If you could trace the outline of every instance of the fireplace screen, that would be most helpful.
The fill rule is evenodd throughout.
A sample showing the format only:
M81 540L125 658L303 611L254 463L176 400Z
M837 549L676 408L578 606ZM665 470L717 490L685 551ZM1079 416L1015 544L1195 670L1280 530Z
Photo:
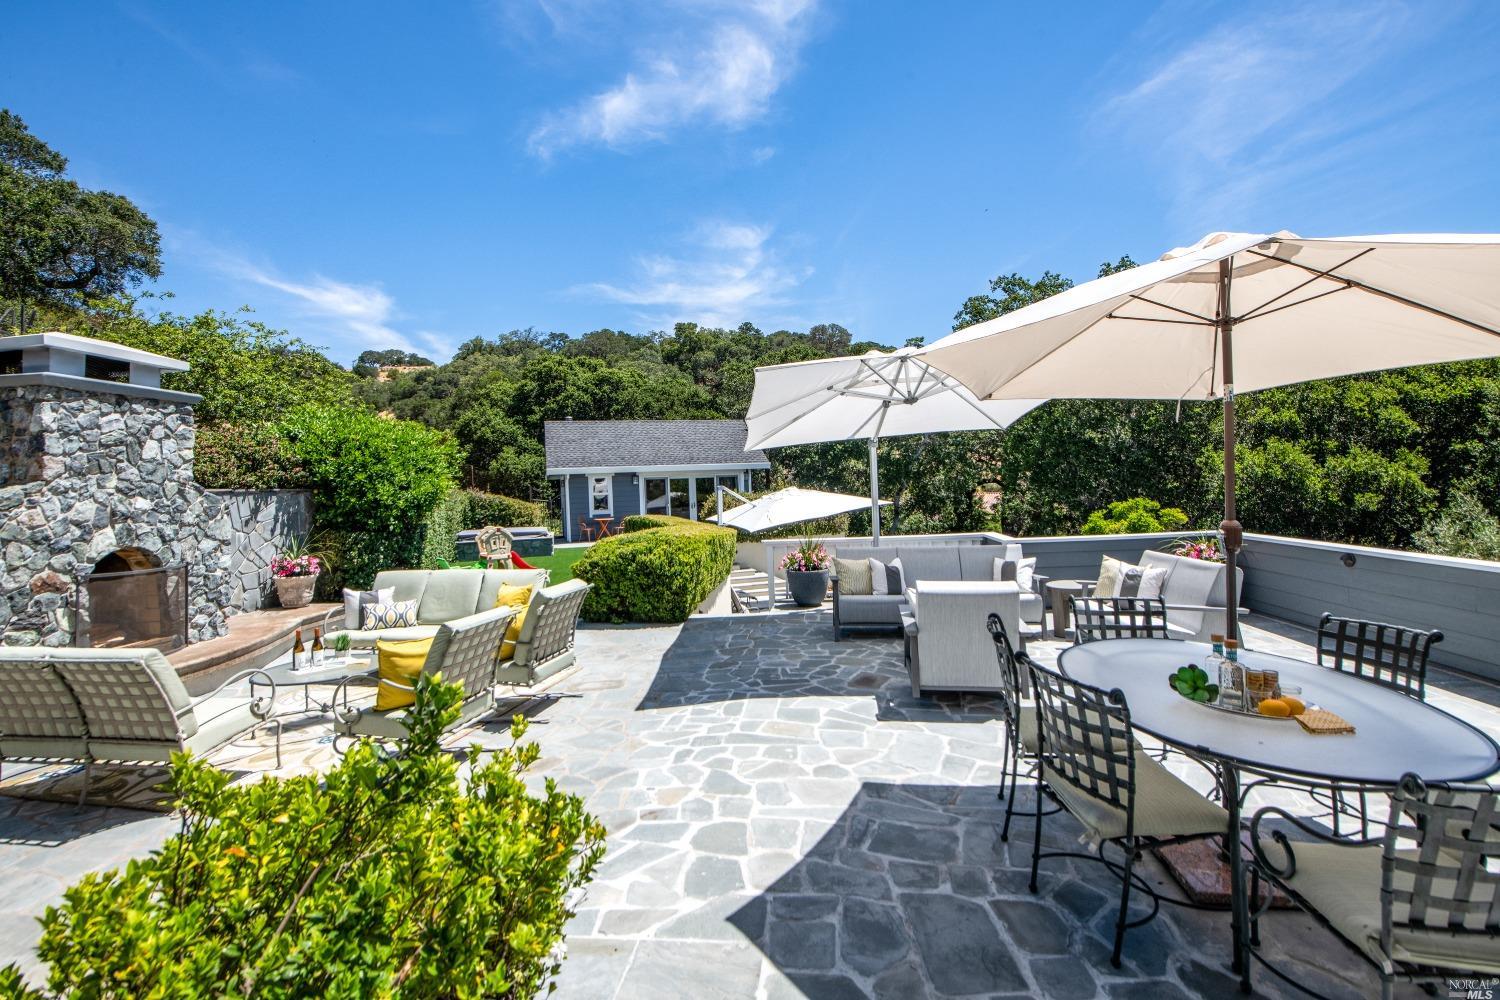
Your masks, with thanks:
M75 610L75 645L99 647L152 647L169 652L187 644L187 573L185 567L152 567L101 572L97 568L80 586L80 604Z

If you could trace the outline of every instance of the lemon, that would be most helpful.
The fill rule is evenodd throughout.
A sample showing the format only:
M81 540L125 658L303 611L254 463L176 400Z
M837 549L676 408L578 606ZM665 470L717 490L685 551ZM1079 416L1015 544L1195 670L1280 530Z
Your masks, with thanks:
M1305 704L1299 699L1295 697L1283 695L1279 700L1288 706L1291 716L1297 716L1303 714L1306 709Z
M1259 702L1258 709L1261 715L1280 718L1290 717L1292 710L1286 701L1274 698L1268 698Z

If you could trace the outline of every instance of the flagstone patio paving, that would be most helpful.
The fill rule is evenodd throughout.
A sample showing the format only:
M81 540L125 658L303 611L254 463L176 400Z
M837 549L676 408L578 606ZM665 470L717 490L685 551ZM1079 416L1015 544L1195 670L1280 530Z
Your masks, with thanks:
M1228 914L1170 909L1127 937L1124 969L1111 969L1107 953L1119 883L1099 865L1072 860L1043 862L1040 894L1027 893L1032 793L1024 787L1009 845L998 841L1000 728L994 702L982 697L911 698L897 639L873 637L833 643L826 613L699 617L680 627L589 628L579 631L580 668L559 687L571 695L541 708L529 735L544 747L537 771L584 795L609 831L609 852L572 921L559 998L910 998L966 996L1147 997L1228 995ZM0 874L11 891L0 904L0 962L23 956L36 938L32 919L76 875L145 852L172 831L171 819L130 810L86 808L0 798ZM1277 911L1262 923L1266 954L1308 985L1334 995L1364 996L1379 988L1366 967L1309 917ZM1497 733L1500 717L1488 686L1452 680L1430 698ZM1305 632L1263 620L1249 644L1298 654ZM287 767L324 767L333 758L318 731L304 730ZM1075 848L1079 828L1062 814L1045 823L1048 843ZM1032 642L1038 660L1052 661L1061 642ZM503 726L474 730L479 742L503 741ZM1277 983L1261 973L1257 991L1281 996ZM1147 877L1162 885L1167 876L1151 861Z

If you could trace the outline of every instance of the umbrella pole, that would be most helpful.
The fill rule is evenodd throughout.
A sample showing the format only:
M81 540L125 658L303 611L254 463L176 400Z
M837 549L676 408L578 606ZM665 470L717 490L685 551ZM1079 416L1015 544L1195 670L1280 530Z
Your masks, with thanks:
M872 544L877 547L880 542L880 505L877 450L878 438L872 436L869 441L869 459L870 481L872 528Z
M1242 526L1237 518L1235 499L1236 478L1235 457L1236 434L1232 339L1231 295L1232 258L1219 261L1218 300L1216 323L1222 354L1224 461L1224 517L1220 527L1224 543L1226 568L1225 585L1225 637L1239 638L1238 621L1237 565L1243 537Z

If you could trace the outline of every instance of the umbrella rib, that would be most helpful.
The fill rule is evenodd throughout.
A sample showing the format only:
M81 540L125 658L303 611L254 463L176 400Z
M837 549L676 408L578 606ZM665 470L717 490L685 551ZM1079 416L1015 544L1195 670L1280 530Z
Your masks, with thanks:
M1251 309L1233 322L1239 323L1257 317L1257 314L1268 315L1267 307L1322 278L1338 281L1348 280L1332 273L1374 251L1375 247L1369 247L1348 259L1325 270L1312 275L1304 281ZM1292 305L1312 300L1321 296L1314 296L1305 300L1300 300ZM1269 310L1274 312L1279 310Z
M1137 294L1130 294L1130 299L1165 309L1190 317L1200 323L1212 325L1214 321L1197 313L1153 300Z
M1205 326L1213 326L1211 322L1192 320L1169 319L1154 317L1139 317L1123 315L1111 312L1105 318L1113 320L1135 321L1153 323L1162 323L1180 325Z
M1336 288L1330 289L1309 297L1269 309L1257 306L1257 310L1234 321L1236 326L1241 325L1251 320L1263 318L1281 311L1310 303L1324 297L1343 291L1351 290L1355 286L1344 284ZM1333 280L1343 280L1337 278Z
M1489 335L1500 338L1500 331L1438 308L1364 283L1354 279L1340 276L1337 280L1343 281L1348 286L1451 321ZM1299 262L1277 258L1250 249L1246 252L1315 273L1315 269Z

